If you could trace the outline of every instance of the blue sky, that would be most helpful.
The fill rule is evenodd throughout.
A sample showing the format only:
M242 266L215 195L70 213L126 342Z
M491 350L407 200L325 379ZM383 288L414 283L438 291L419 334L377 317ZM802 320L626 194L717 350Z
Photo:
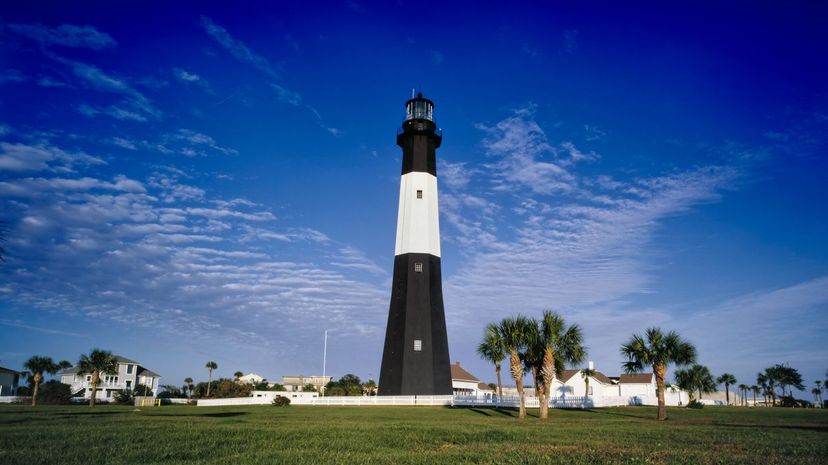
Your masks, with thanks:
M752 384L757 371L776 363L791 363L811 383L828 369L824 337L828 328L828 229L825 138L828 121L827 8L813 5L744 8L585 5L580 8L538 2L522 7L341 2L313 8L293 2L263 7L231 5L84 7L29 2L0 9L0 217L8 223L7 260L0 265L0 364L16 369L33 353L72 360L95 346L144 362L171 383L206 377L205 361L215 360L223 377L239 370L277 379L282 375L321 372L323 330L330 330L328 372L378 376L390 289L400 164L394 134L413 86L432 99L445 140L438 152L444 286L451 356L487 382L494 371L473 353L485 324L516 313L535 315L550 307L584 328L590 359L609 376L620 373L619 344L651 324L679 331L697 345L702 363Z

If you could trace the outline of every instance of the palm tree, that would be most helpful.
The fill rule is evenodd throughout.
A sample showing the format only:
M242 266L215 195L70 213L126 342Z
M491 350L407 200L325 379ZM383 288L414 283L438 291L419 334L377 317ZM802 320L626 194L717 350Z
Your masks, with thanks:
M91 374L92 392L90 399L90 407L94 407L97 393L97 387L102 374L109 373L116 373L118 364L116 359L111 352L93 348L89 355L82 354L77 365L79 370L78 375Z
M633 335L629 341L621 347L621 354L629 360L623 363L626 373L638 373L651 366L655 374L657 386L658 406L657 420L666 420L667 416L664 395L666 371L670 364L683 365L693 363L696 358L696 348L690 343L682 339L675 331L671 331L665 335L658 327L651 327L646 330L644 335Z
M234 374L234 377L237 382L238 382L241 377L244 376L244 373L240 371L236 371Z
M515 381L519 396L519 418L525 418L526 414L523 381L524 368L518 353L526 347L530 329L530 321L524 317L520 315L514 318L507 318L501 321L499 325L498 330L503 341L503 347L509 355L510 365L510 373Z
M583 334L578 324L573 324L567 327L562 317L553 311L544 311L540 323L540 341L543 345L543 354L541 372L543 384L543 394L540 406L540 418L545 419L548 415L548 404L547 400L551 393L552 382L558 372L563 370L566 364L577 365L584 360L586 353L583 343Z
M760 386L755 385L750 386L750 388L753 394L753 407L756 407L756 396L761 390Z
M192 395L193 384L193 380L191 377L187 377L184 381L186 388L188 399L191 399Z
M822 382L818 380L816 381L815 382L815 386L819 391L819 399L818 403L819 403L821 407L822 403L822 396L821 398L822 392Z
M726 404L730 406L729 397L729 387L737 382L737 380L734 375L728 373L724 373L716 379L717 384L724 384L726 389Z
M372 396L375 394L377 387L376 383L373 379L369 379L364 385L364 387L368 395L368 396Z
M762 390L763 398L763 402L767 407L768 395L768 381L766 373L757 373L757 384Z
M813 396L815 401L815 405L819 403L819 394L822 392L817 387L813 387L815 388L812 388L811 392Z
M692 392L697 390L700 400L703 393L715 392L716 388L715 382L712 375L707 367L699 364L695 364L685 369L677 370L675 376L678 384L684 389L689 391L692 398Z
M209 398L210 396L211 386L212 372L213 370L218 368L218 366L216 362L212 361L208 361L205 366L208 370L208 381L206 397Z
M739 384L738 387L740 391L740 395L742 398L742 404L746 406L747 400L746 401L747 394L748 389L749 391L749 386L745 384Z
M485 331L484 339L477 348L477 353L485 360L494 364L497 380L498 394L498 398L502 398L501 367L501 362L506 356L506 352L501 334L497 325L491 323L486 326Z
M59 365L54 363L50 357L38 356L33 356L25 362L24 367L30 372L30 378L34 385L32 396L32 406L37 406L37 399L40 383L42 382L44 373L53 374L57 372L60 367Z
M63 360L57 363L58 367L62 370L68 369L68 368L72 367L72 363L66 360Z
M584 380L585 384L585 396L588 397L589 395L589 377L594 377L596 374L596 370L588 368L585 368L581 370L581 375Z

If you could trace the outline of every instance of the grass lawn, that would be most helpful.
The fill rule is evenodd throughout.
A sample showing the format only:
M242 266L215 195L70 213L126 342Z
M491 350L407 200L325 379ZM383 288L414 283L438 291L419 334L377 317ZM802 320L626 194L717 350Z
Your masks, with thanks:
M544 423L533 417L520 422L515 412L487 409L424 407L326 407L296 406L281 408L266 406L220 407L167 406L143 408L139 411L123 406L40 406L0 405L0 464L144 464L148 463L273 464L459 464L463 463L514 464L658 463L669 464L828 464L828 411L793 409L706 408L702 410L670 409L668 422L655 422L655 407L614 408L589 411L551 410L550 419Z

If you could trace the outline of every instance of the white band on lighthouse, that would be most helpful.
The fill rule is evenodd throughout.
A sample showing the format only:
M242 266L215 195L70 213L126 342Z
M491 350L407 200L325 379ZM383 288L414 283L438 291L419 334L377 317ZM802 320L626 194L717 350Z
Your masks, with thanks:
M410 253L426 253L440 258L439 221L436 176L426 172L415 172L407 173L401 177L395 256Z

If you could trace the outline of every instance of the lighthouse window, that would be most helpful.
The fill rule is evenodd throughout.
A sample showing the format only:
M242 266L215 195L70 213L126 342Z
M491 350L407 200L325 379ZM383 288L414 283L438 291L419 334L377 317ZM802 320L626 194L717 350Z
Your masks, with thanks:
M421 190L417 190L416 193L416 198L418 199L422 199L423 197L423 191Z
M422 349L422 341L420 340L414 340L414 351L421 351Z
M415 272L420 273L423 271L423 263L419 262L417 262L414 264L414 268Z

